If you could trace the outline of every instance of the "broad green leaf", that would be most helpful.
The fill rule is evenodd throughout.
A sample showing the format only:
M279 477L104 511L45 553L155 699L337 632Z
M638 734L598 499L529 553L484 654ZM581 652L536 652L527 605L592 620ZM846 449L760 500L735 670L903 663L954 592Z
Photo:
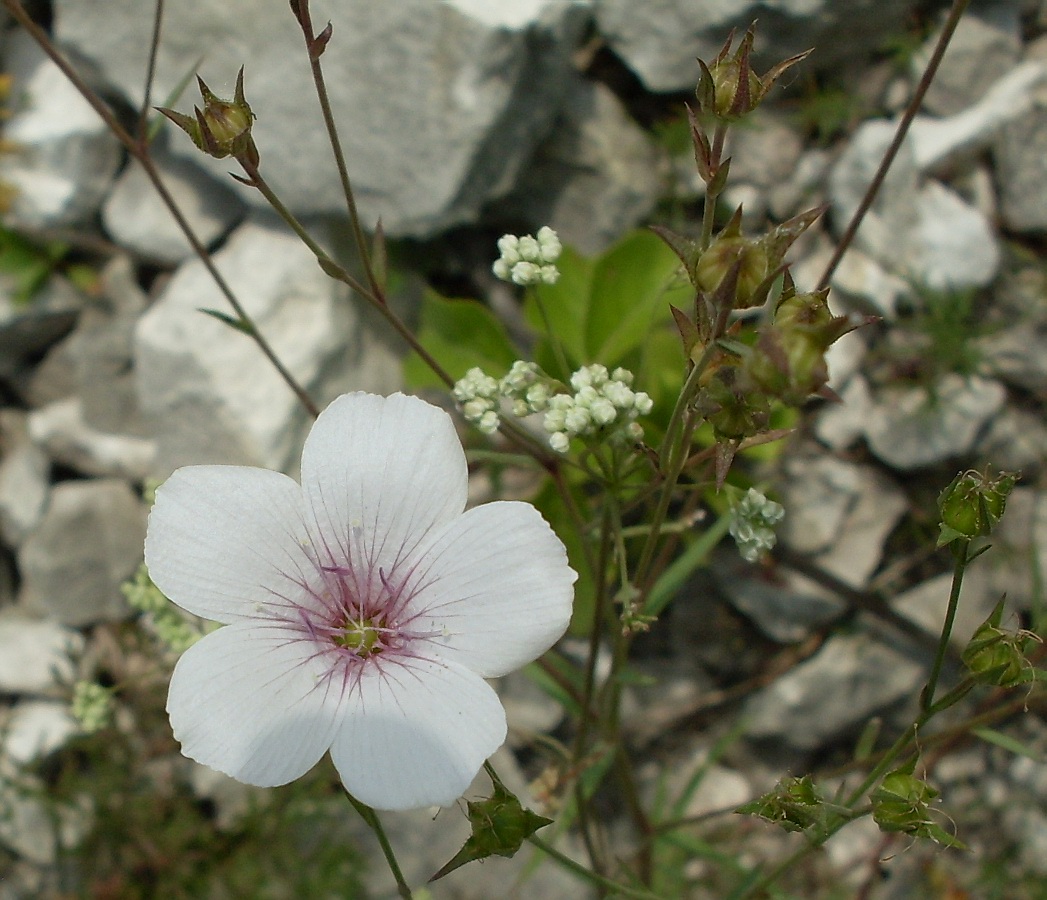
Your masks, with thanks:
M576 367L591 361L588 356L586 342L586 324L590 302L590 292L593 269L593 262L582 257L569 247L565 247L557 263L561 276L554 285L537 285L527 296L524 303L524 314L527 321L541 337L534 358L551 374L566 379L570 373L558 372L550 345L550 339L541 310L544 308L553 337L563 349L570 364Z
M641 347L654 324L671 322L670 303L685 308L691 298L692 290L686 280L676 277L680 267L678 257L654 234L647 231L636 231L624 238L596 262L591 285L590 303L586 325L586 345L592 360L613 368L630 350Z
M487 307L475 300L447 299L429 291L423 302L418 337L422 344L446 370L452 378L459 379L473 366L479 367L494 377L500 377L520 355L512 343L503 325ZM404 363L404 378L410 388L444 386L417 354L411 354Z

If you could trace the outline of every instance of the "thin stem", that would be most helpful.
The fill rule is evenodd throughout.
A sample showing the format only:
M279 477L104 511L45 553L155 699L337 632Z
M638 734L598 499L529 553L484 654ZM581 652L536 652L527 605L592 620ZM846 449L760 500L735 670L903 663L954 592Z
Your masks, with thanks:
M448 387L453 386L454 380L385 301L381 294L376 294L352 275L343 267L334 261L272 190L255 165L245 158L237 158L247 177L246 183L259 190L273 208L315 256L323 271L331 277L346 284L378 311L408 345Z
M957 612L964 574L969 561L969 541L960 541L957 550L951 587L946 616L927 685L921 694L921 712L925 714L933 707L934 695L944 662Z
M346 791L346 795L350 802L368 826L374 833L380 845L384 856L396 882L399 895L404 900L412 900L413 896L411 889L406 881L384 829L374 809L356 799L353 795Z
M53 44L48 36L30 17L19 0L3 0L4 6L38 44L79 92L134 159L139 162L154 188L212 279L245 327L246 331L310 415L316 417L320 411L308 394L284 366L215 265L213 261L163 182L149 152L148 144L135 139L117 120L102 100L86 83Z
M329 141L335 160L355 241L368 282L375 297L380 302L385 302L384 293L374 271L369 248L361 225L344 153L331 107L320 60L326 42L318 48L309 10L309 0L297 0L293 5L306 42L314 84Z
M556 849L537 836L533 835L527 839L536 848L553 859L564 868L584 880L609 891L612 895L630 898L637 900L665 900L658 895L646 890L620 884L612 880L591 872L582 865Z
M915 91L900 120L892 142L885 153L871 182L847 226L817 285L818 290L827 287L844 254L853 241L864 218L875 199L921 105L925 95L934 79L941 61L970 0L954 0L945 22L943 29Z
M571 371L562 343L556 336L551 324L546 307L538 291L533 289L532 293L555 357L563 373L562 377L566 379L570 377Z
M707 249L711 243L714 224L716 207L721 191L712 192L707 190L703 205L703 217L700 244L701 249ZM727 125L722 122L718 122L715 127L710 157L711 167L715 169L719 167L727 131Z
M137 127L138 139L143 145L148 141L148 114L151 107L151 96L154 79L164 14L164 0L156 0L153 26L153 30L151 35L146 75L143 91L143 102L139 113Z

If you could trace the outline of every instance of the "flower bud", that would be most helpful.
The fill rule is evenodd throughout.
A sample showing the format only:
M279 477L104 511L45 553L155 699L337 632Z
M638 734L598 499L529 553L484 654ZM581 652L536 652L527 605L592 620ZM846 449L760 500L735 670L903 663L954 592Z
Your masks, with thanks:
M243 66L238 72L233 100L223 100L213 93L202 79L198 77L198 84L204 103L203 109L194 107L194 118L165 108L157 108L160 112L186 132L198 147L212 157L221 159L232 156L254 166L258 165L258 153L251 136L251 131L254 115L245 98L243 84Z
M1020 631L1012 633L1001 629L1005 601L1001 600L985 622L978 628L962 654L962 660L976 680L984 684L1002 687L1011 687L1034 680L1036 675L1027 653L1039 639L1030 632Z
M983 473L971 470L958 475L939 497L938 503L941 519L938 547L944 546L956 540L987 536L995 526L1004 513L1007 499L1019 476L1015 473L1002 472L994 476L988 469Z
M694 284L699 290L713 294L733 267L738 266L738 274L734 308L742 309L753 305L754 295L769 273L769 261L767 252L759 242L738 236L721 235L699 258L694 270Z
M802 831L822 820L824 813L824 800L809 774L800 778L791 777L780 780L773 790L754 801L740 807L735 811L741 814L755 815L777 825L790 832Z

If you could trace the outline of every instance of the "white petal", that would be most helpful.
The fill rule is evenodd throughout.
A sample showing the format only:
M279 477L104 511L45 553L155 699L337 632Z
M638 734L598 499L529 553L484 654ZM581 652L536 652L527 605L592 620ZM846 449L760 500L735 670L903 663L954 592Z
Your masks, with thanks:
M440 658L453 660L488 678L503 675L538 657L562 636L570 620L576 574L569 566L563 544L533 506L520 502L494 502L472 509L457 520L423 552L423 561L417 566L404 593L413 594L409 610L419 615L411 628L439 634L434 640Z
M330 745L337 729L343 682L323 678L323 663L314 655L317 646L292 629L272 624L236 623L221 628L203 638L181 656L171 678L167 707L174 733L186 756L243 782L260 786L278 786L301 776L317 762Z
M403 662L393 661L372 669L349 700L346 719L331 748L332 759L349 793L375 809L398 810L451 805L467 788L485 759L503 743L506 733L505 713L493 689L478 676L456 665L416 659Z
M352 393L334 400L319 417L305 443L302 462L302 483L315 540L329 550L329 563L375 573L382 567L387 574L393 572L398 561L407 557L418 542L458 516L466 506L467 470L464 452L448 414L417 398L396 394L386 398L364 393Z
M295 599L296 583L315 570L302 547L308 540L304 522L303 503L300 486L283 474L255 468L230 466L194 466L179 469L157 490L156 501L150 513L145 544L145 558L150 575L161 591L182 608L202 617L226 623L257 615L260 607L274 609Z

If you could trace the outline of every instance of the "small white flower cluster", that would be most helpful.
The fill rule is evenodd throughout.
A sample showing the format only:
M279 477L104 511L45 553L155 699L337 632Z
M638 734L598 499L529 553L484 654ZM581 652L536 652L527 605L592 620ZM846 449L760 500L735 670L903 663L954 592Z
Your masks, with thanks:
M108 726L112 718L113 706L113 698L112 691L97 683L86 681L79 681L75 684L71 707L71 712L85 733L94 733Z
M583 367L573 373L570 380L574 393L557 394L549 398L543 426L550 435L550 447L562 454L568 450L571 438L592 436L602 429L607 429L611 442L634 443L643 438L643 429L635 420L638 415L646 415L652 410L653 402L645 392L634 392L631 388L634 376L627 369L617 368L610 375L603 365L596 364Z
M604 431L611 442L630 444L643 439L643 429L635 420L651 411L653 404L647 393L632 391L633 373L619 367L609 374L605 366L597 364L582 367L572 374L570 383L574 393L556 393L562 386L545 375L536 363L517 360L501 380L497 380L475 367L453 386L453 395L460 405L465 419L487 435L497 430L500 423L500 401L504 399L511 404L512 414L519 418L536 413L545 413L543 424L553 450L565 454L573 437L588 437Z
M487 375L479 367L473 367L467 371L466 375L455 384L452 392L462 409L465 419L476 426L482 433L491 434L498 429L500 421L498 412L500 391L498 381L492 377Z
M747 562L755 562L761 554L773 548L776 542L774 527L784 517L784 509L780 503L770 500L755 488L751 488L732 509L729 531L738 546L741 555Z
M496 242L501 256L493 265L493 272L499 279L523 286L535 284L555 284L560 274L555 264L562 251L562 245L555 231L548 226L543 226L535 236L527 235L520 237L510 234L503 236Z

